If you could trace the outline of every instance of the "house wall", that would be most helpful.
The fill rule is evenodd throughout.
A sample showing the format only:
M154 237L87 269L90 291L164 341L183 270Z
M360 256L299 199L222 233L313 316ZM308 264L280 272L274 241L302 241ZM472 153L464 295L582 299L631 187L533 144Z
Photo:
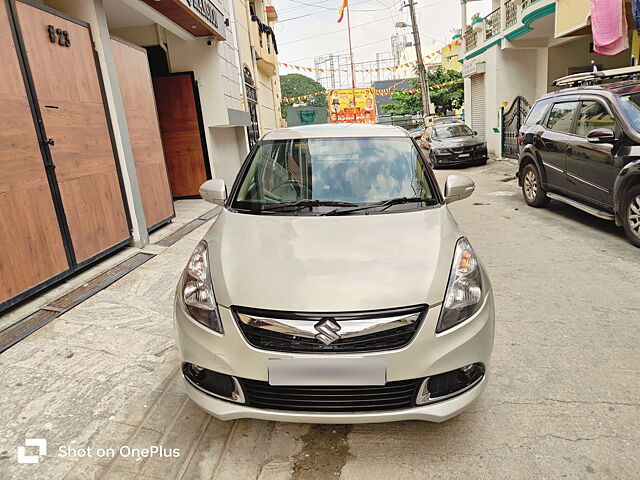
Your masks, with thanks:
M590 14L591 4L591 0L556 0L555 35L557 37L574 31L587 25Z
M601 55L590 52L591 36L584 36L572 41L558 46L548 48L548 62L547 91L552 90L551 82L556 79L565 76L569 74L571 68L580 67L588 67L592 60L603 69L607 69L623 67L629 65L629 50L625 50L617 55L611 56Z

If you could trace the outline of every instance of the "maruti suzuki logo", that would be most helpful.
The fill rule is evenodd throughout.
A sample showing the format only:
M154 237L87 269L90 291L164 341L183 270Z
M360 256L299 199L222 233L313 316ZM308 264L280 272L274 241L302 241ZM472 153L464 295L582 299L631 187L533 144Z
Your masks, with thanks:
M329 318L327 318L314 325L314 327L319 333L314 337L326 345L330 344L341 338L339 334L335 333L341 329L340 325L333 320Z

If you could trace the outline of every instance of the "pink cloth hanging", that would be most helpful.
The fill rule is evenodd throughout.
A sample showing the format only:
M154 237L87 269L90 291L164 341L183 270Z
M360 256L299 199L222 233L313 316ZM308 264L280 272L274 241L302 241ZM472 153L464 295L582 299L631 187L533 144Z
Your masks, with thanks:
M625 0L591 0L591 21L594 50L597 53L605 55L615 55L629 48L628 37L628 27L625 12Z

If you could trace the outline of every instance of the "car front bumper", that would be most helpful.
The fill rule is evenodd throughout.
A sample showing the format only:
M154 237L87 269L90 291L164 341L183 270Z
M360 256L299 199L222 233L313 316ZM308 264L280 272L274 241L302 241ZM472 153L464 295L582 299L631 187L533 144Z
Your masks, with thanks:
M268 382L269 377L267 364L269 359L318 358L329 356L333 358L377 357L385 359L387 382L412 379L420 379L457 369L476 362L482 363L487 367L481 380L471 388L453 397L436 402L402 409L360 412L305 412L287 410L285 404L281 410L254 408L245 404L220 399L197 388L182 376L186 392L191 399L203 409L219 419L226 420L245 418L293 422L320 423L369 423L408 420L444 421L460 413L480 396L487 384L487 372L493 344L494 326L493 294L489 291L480 310L472 317L458 326L440 334L434 332L441 310L440 306L431 306L418 331L408 345L400 349L378 352L343 354L311 354L274 352L257 349L247 343L228 308L219 307L225 334L221 335L192 320L177 302L175 308L175 329L181 364L191 363L210 370L241 379L248 379Z
M435 164L439 166L450 165L460 165L480 162L488 160L488 154L486 150L481 151L476 151L465 156L460 156L460 154L451 153L449 154L438 154L434 152Z

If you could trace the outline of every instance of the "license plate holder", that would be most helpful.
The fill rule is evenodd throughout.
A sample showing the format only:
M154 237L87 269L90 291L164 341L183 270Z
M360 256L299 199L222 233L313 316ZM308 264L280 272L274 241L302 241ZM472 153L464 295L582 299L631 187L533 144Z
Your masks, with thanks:
M271 359L267 360L269 384L275 386L368 386L386 385L386 360L379 358L355 357L357 358L321 358Z
M468 153L463 153L459 154L460 159L461 158L465 157L469 157L471 155Z

